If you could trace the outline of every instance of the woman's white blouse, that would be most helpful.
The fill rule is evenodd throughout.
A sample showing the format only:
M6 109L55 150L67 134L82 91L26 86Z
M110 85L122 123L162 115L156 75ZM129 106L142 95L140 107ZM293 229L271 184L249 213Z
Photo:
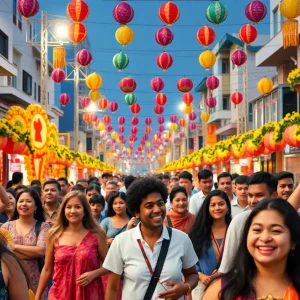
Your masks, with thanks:
M137 241L139 239L141 240L145 251L153 270L155 270L156 265L162 244L163 239L169 239L167 228L163 225L163 231L160 239L156 242L153 253L149 246L142 237L139 225L135 228L127 231L117 236L114 240L109 250L103 265L104 268L112 272L121 275L124 271L124 281L122 295L122 299L141 300L143 299L151 279L151 275L145 261ZM172 228L172 237L167 256L164 264L160 278L160 282L174 282L178 283L182 282L182 269L187 269L193 267L198 261L198 259L188 235L181 231ZM153 295L152 300L158 299L157 295L165 291L159 282ZM181 296L180 300L185 298Z

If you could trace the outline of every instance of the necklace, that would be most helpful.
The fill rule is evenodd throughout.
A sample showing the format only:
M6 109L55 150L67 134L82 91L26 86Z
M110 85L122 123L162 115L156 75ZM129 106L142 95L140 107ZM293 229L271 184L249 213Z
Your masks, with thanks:
M271 296L273 295L269 295L265 297L260 297L256 299L258 300L283 300L283 298L278 298Z

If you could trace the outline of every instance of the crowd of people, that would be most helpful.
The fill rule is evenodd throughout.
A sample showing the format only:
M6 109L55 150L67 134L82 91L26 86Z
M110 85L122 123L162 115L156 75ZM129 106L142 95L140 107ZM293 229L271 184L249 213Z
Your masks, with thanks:
M23 185L23 174L16 171L4 189L0 184L0 260L0 300L45 300L151 300L160 299L175 300L179 299L198 300L249 300L262 299L300 300L300 185L296 186L293 173L283 171L273 175L263 171L254 173L250 176L222 172L216 179L210 170L203 169L195 177L187 171L178 172L174 175L162 174L141 177L112 175L104 172L100 178L78 179L76 185L65 178L53 179L42 182L35 180L28 186Z

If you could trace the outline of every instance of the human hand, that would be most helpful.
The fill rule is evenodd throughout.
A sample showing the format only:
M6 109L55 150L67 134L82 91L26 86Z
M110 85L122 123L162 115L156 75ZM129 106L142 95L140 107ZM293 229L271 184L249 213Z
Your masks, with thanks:
M177 300L184 295L186 295L189 290L189 288L187 284L183 284L174 282L166 282L162 284L165 286L172 286L172 288L162 293L159 293L158 296L159 298L171 300Z
M109 247L112 243L114 239L115 238L109 238L111 239L107 239L107 243Z
M202 284L207 285L209 285L207 284L211 281L211 277L199 272L198 274L199 278L199 280L200 280Z
M95 277L93 273L91 272L88 272L81 274L79 278L76 279L76 283L83 287L89 284L89 283L95 279Z
M127 226L127 230L131 229L136 226L137 220L135 217L132 217L129 221Z

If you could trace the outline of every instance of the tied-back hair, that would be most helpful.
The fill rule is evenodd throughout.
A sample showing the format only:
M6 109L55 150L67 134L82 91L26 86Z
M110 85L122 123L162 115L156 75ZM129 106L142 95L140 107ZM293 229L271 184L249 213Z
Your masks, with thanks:
M85 195L79 191L72 191L67 194L63 199L58 212L56 220L53 227L49 230L48 237L51 238L58 239L63 233L68 226L69 223L65 216L65 209L68 202L73 198L78 198L80 201L84 209L84 217L82 221L84 227L89 231L96 234L102 238L106 239L106 234L97 223L94 219L88 202Z
M296 247L294 251L289 253L286 268L287 273L294 287L300 296L300 219L298 214L292 206L286 201L278 198L276 199L266 199L258 203L247 219L243 233L241 242L238 249L238 254L235 259L229 272L226 274L220 275L223 281L220 299L225 300L237 299L239 297L248 297L254 295L254 299L257 299L253 285L253 280L256 275L257 269L253 258L250 254L247 247L247 237L254 217L264 210L276 210L284 219L285 224L288 228L291 234L291 240L296 243Z
M130 219L131 217L132 219L133 215L132 212L131 214L127 207L127 203L126 194L123 192L118 192L112 191L112 193L111 191L107 197L107 201L108 205L107 210L107 217L111 217L115 215L116 215L116 213L113 208L113 204L116 198L120 198L125 202L126 206L126 213Z
M203 203L199 212L196 217L194 224L189 235L193 245L195 251L198 257L206 253L211 243L211 239L213 219L210 214L209 210L210 202L213 197L218 196L222 198L226 203L229 212L225 216L225 222L228 226L231 221L231 206L230 201L226 193L220 190L214 190L208 194Z

